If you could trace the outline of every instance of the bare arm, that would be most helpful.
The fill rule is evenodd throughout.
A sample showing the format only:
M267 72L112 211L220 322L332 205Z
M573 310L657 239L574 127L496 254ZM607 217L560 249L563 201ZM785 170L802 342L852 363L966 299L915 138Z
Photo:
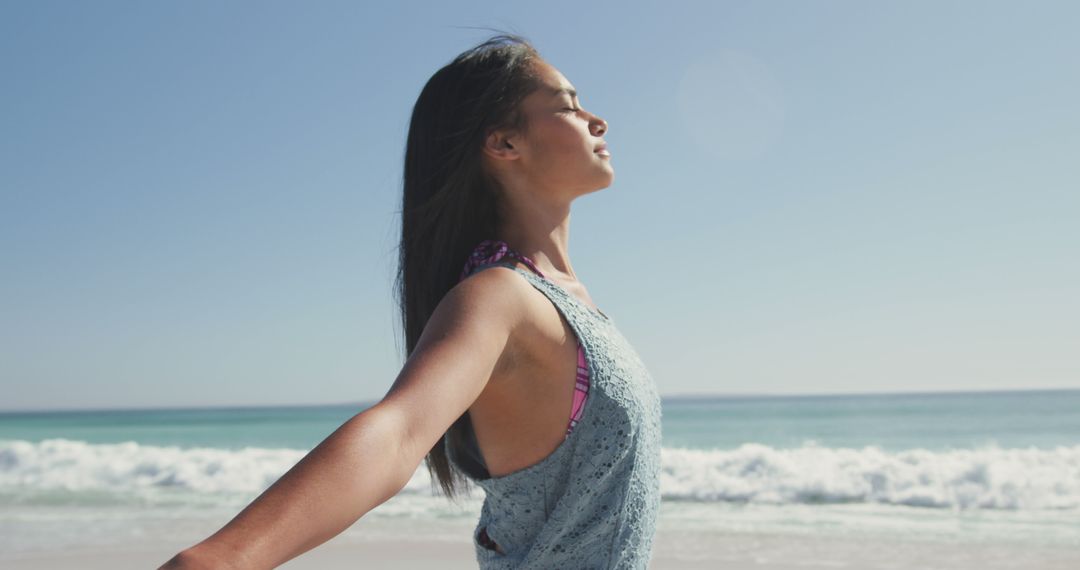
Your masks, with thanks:
M443 298L387 395L378 404L348 420L215 534L172 558L162 569L223 568L274 568L338 535L369 511L398 493L442 434L479 397L496 366L503 361L509 336L521 313L519 279L499 270L488 270L461 283Z

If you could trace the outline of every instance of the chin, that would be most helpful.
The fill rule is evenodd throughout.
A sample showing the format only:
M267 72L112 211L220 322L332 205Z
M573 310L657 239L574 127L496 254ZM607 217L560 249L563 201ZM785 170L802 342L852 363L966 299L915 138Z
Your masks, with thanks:
M609 166L598 172L594 171L585 179L574 185L576 196L580 196L585 195L607 188L612 185L614 178L614 171Z
M610 187L614 180L614 175L612 174L597 181L587 193L595 192Z
M602 185L598 189L606 188L610 186L613 182L615 177L613 169L609 169L609 172L602 182Z

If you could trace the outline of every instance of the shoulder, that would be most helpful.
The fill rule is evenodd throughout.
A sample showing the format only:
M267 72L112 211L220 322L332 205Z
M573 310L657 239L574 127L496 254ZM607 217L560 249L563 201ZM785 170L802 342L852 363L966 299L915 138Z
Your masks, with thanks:
M481 268L451 288L440 302L436 312L443 310L453 313L457 317L472 320L482 320L492 325L505 325L509 331L527 320L532 286L512 268L505 266L490 266Z
M490 361L495 368L504 371L514 368L535 327L535 300L529 297L532 285L513 269L503 266L490 266L477 271L451 288L437 304L418 341L417 351L438 344L449 343L476 360Z
M528 281L513 268L503 265L493 265L480 268L450 289L455 295L478 300L486 299L496 303L520 302L523 296L529 293L532 288Z

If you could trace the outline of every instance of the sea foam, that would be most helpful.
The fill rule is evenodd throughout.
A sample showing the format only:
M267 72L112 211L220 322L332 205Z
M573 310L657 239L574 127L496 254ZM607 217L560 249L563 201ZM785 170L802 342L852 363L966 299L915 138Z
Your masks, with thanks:
M1080 510L1080 446L1046 449L989 447L943 451L916 449L889 453L871 445L860 449L820 447L812 443L791 450L750 443L729 450L662 449L661 490L665 501L779 504L870 503L951 509ZM35 502L27 498L61 492L74 501L85 495L176 492L209 496L230 494L253 495L265 489L303 457L306 451L293 449L246 448L237 450L142 445L135 443L97 444L61 439L38 441L0 440L0 497L5 502ZM422 463L402 493L428 496L434 487Z
M661 484L665 500L713 501L775 504L870 503L939 508L1031 510L1080 508L1080 445L1071 447L1002 449L994 446L944 451L917 449L889 453L871 445L860 449L820 447L812 443L793 449L779 449L752 443L730 450L700 450L667 448L663 449Z

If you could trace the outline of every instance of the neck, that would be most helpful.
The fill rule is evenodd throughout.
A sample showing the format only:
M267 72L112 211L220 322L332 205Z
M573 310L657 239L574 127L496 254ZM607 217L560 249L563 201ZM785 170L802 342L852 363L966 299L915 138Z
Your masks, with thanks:
M496 238L507 243L511 249L531 259L545 276L561 276L564 280L577 281L569 257L570 204L547 204L536 202L527 203L508 203L508 207L503 209L501 216L502 222L497 232Z

